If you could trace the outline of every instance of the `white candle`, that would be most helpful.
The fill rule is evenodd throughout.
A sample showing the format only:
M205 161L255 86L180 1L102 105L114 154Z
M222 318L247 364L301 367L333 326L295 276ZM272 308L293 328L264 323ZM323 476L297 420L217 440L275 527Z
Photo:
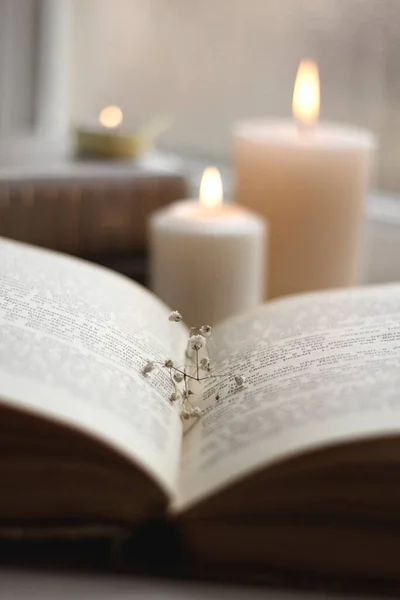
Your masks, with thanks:
M203 178L200 193L200 202L195 200L183 200L153 214L150 220L150 258L151 286L154 292L172 308L181 312L187 324L191 326L212 325L224 318L255 306L262 301L264 289L264 277L266 257L266 230L264 221L241 206L222 204L222 185L217 169L207 169Z
M270 297L310 290L352 285L357 282L363 228L365 200L375 139L369 132L353 128L327 124L315 125L319 112L319 89L318 72L315 63L301 63L295 87L293 101L293 112L298 121L255 121L238 124L235 131L235 160L238 203L256 210L267 217L270 225L270 242L268 290Z

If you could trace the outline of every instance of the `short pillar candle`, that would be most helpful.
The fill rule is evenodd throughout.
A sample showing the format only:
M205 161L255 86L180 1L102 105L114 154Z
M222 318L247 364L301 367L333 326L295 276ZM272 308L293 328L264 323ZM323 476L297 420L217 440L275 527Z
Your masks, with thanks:
M264 293L264 277L267 254L266 250L267 234L265 221L243 207L222 203L222 187L218 170L210 168L206 171L202 181L199 200L183 200L153 214L150 220L150 270L152 290L173 309L179 310L189 326L213 325L225 318L256 306L262 301Z

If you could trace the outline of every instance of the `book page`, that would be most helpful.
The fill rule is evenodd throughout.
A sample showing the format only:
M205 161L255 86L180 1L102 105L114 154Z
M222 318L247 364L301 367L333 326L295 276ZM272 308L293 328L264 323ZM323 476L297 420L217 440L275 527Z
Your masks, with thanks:
M216 329L214 338L215 346L216 372L227 375L242 375L248 378L243 389L236 389L232 377L208 380L203 399L204 416L184 435L181 488L181 507L187 507L252 471L291 455L329 443L400 431L400 286L383 286L370 288L308 294L275 301L256 310L248 315L229 320Z
M174 490L178 471L182 430L177 408L171 405L166 394L170 382L167 374L160 371L147 378L140 372L147 360L163 360L181 355L187 335L184 325L168 322L169 310L149 292L120 275L77 259L0 238L0 401L15 407L28 408L40 414L69 424L98 437L141 465L169 494Z

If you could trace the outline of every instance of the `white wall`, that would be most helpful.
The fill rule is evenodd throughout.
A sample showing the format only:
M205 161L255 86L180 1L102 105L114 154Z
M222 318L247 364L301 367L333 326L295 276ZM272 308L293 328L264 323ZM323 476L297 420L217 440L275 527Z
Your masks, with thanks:
M72 116L74 120L95 116L103 105L114 103L121 105L129 120L142 121L157 113L167 113L174 118L174 126L164 138L164 146L178 150L221 157L229 154L231 122L240 117L264 115L289 115L293 83L299 59L309 56L316 58L320 65L322 92L322 117L365 125L378 133L381 143L379 182L384 188L400 190L400 0L75 0L72 68L73 80Z

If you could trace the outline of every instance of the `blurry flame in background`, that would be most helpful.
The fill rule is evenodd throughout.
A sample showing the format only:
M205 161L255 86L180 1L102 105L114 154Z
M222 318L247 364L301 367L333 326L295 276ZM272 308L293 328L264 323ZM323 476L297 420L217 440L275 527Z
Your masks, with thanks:
M99 114L99 120L102 126L109 129L114 129L121 125L123 118L123 114L121 109L117 106L108 106L103 108Z
M223 192L221 176L218 169L214 167L209 167L205 169L202 177L199 194L200 203L204 206L209 207L216 207L222 204L223 200Z
M320 101L320 90L318 66L315 62L309 60L305 60L300 63L298 70L294 88L292 105L293 115L301 125L312 125L319 119Z

